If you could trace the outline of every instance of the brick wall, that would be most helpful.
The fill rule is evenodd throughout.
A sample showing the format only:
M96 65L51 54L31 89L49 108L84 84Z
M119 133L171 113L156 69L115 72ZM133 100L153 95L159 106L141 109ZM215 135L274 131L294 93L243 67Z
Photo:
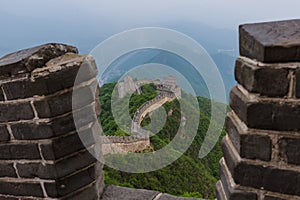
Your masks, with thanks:
M220 162L220 170L221 180L217 184L217 195L219 200L225 199L236 200L265 200L300 199L300 92L300 20L286 21L244 25L240 26L240 52L241 56L237 59L235 67L235 77L238 83L232 90L230 94L230 105L233 111L227 114L226 124L227 136L223 139L222 146L224 157Z
M95 152L95 141L92 134L95 129L98 111L94 107L99 104L96 99L97 85L96 74L97 70L93 59L89 56L81 56L77 54L77 48L60 44L47 44L20 51L6 56L0 59L0 192L0 199L14 200L21 199L99 199L103 186L103 174L102 165L90 153ZM72 105L72 93L76 90L79 95L81 91L88 95L82 101L78 101L76 105ZM77 73L83 66L90 76L86 76L74 85ZM78 116L82 115L82 120L75 126L73 118L74 112ZM85 145L89 145L86 150L79 136L87 138ZM90 112L89 116L85 115Z
M152 148L150 142L150 138L146 136L147 137L133 136L108 136L104 138L101 137L102 149L102 151L103 155L112 154L126 154L129 152L142 152L146 150L150 150Z

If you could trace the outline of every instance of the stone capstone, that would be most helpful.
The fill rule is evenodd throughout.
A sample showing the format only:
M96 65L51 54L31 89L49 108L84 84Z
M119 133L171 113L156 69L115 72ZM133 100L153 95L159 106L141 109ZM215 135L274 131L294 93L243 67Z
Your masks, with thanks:
M259 23L251 24L244 24L239 27L240 55L260 61L267 63L284 62L291 62L300 61L300 20L298 19L296 20L292 20L272 22Z
M67 53L78 53L77 48L72 46L62 44L58 44L50 43L51 44L46 44L12 53L0 58L0 76L7 76L16 75L22 73L30 72L35 69L43 66L50 60L54 58L58 57Z

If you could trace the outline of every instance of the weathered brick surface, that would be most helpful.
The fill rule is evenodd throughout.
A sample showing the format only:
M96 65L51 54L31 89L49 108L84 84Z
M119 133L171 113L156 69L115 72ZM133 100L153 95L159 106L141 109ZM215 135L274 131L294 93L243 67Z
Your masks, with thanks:
M38 80L34 81L29 78L19 80L18 79L15 81L13 80L9 82L2 84L2 87L5 93L8 100L17 99L22 99L30 97L32 97L35 95L43 95L48 93L47 91L47 87L44 83L44 80Z
M98 200L100 195L99 193L98 195L97 185L93 184L85 190L79 192L71 196L66 198L65 200L81 200L85 199L94 200Z
M96 180L95 173L95 166L91 166L91 167L83 171L81 171L73 175L63 179L59 179L56 183L45 183L45 187L48 195L51 197L61 197L65 195L75 191L91 183Z
M263 135L255 133L255 130L245 130L245 127L242 127L242 122L238 120L236 115L232 112L227 115L226 120L226 130L235 148L238 152L242 158L255 159L263 160L266 161L270 161L271 157L272 149L272 142L270 137L266 135Z
M300 35L299 31L300 25L300 20L288 20L290 21L269 22L265 23L249 24L241 25L239 29L240 54L244 56L264 62L285 62L300 61L300 43L299 39Z
M243 191L233 187L232 186L229 180L230 179L226 171L227 169L226 165L224 161L225 160L221 160L219 170L220 168L220 176L223 188L226 195L227 199L234 200L256 200L257 198L257 194L252 192Z
M50 118L67 113L72 111L72 91L65 93L51 97L46 98L42 100L36 101L35 100L34 105L38 114L39 117L42 118Z
M230 96L230 105L231 107L239 117L247 126L251 128L264 129L284 131L295 131L300 130L300 103L296 102L288 101L284 103L281 101L269 99L265 100L256 96L255 99L251 98L242 92L236 87L231 90Z
M55 179L64 177L70 174L74 173L78 170L80 170L96 162L96 159L87 151L85 152L79 153L69 158L60 161L55 164L30 163L23 163L25 164L19 163L17 164L17 168L20 176L26 178L34 178L38 177L44 179Z
M18 102L20 103L0 103L0 122L18 121L21 120L29 120L34 118L34 114L32 108L30 104L30 102L26 102L22 103Z
M61 137L53 139L50 143L46 144L41 144L41 147L44 158L48 160L55 160L68 155L84 149L85 149L85 147L81 140L81 139L85 141L88 146L86 147L90 147L92 144L96 143L95 142L92 131L89 129L79 132L80 136L76 133L65 137Z
M22 122L15 124L11 125L12 132L15 138L15 139L22 140L26 140L45 139L62 135L70 132L75 130L76 129L73 118L71 114L68 115L60 118L58 118L54 119L48 122L42 122L38 124L33 122Z
M262 95L273 97L277 96L282 97L287 95L289 90L289 85L290 81L288 77L289 71L287 68L269 67L264 67L256 66L249 62L244 58L238 58L236 62L235 69L235 77L238 83L245 87L249 92L258 93Z
M85 151L77 154L67 159L61 161L56 164L57 174L58 177L63 177L82 169L92 164L97 162L96 158L91 154L90 155L89 151Z
M272 142L269 136L261 135L242 135L241 138L241 148L240 153L241 151L241 157L243 157L249 159L258 159L266 161L270 161L271 157L272 149Z
M39 117L44 118L50 118L67 113L72 111L72 107L75 110L81 108L95 101L95 96L94 96L96 88L97 88L97 82L95 81L92 85L88 87L80 88L74 91L75 92L71 91L65 93L50 97L45 98L45 99L34 102L35 107L37 111ZM76 100L72 105L72 98L76 99ZM94 89L94 92L91 90Z
M9 143L5 144L0 144L0 160L6 160L29 159L40 159L40 156L37 144L29 144L31 143L25 144L12 144Z
M44 197L40 183L22 183L6 182L0 181L0 194L12 195L19 196L31 196L40 197Z
M0 163L0 177L17 177L17 175L12 163Z
M58 199L75 199L99 200L104 187L103 164L99 163L89 151L95 154L93 133L95 130L92 125L99 119L95 113L99 113L98 96L98 84L95 78L97 74L97 68L95 62L91 56L84 56L76 55L77 51L75 48L58 44L49 44L25 50L0 58L0 123L5 124L0 126L0 199L20 199L29 200L47 197ZM72 98L73 92L78 100L73 106L76 112L72 113ZM73 120L77 117L77 127ZM4 93L8 100L4 102ZM4 122L11 122L8 127ZM77 76L78 70L81 74Z
M56 71L49 71L48 68L52 66L45 66L45 72L41 70L36 72L34 71L30 78L22 79L12 79L12 81L4 83L2 86L6 94L8 100L14 99L25 98L31 97L35 95L47 95L52 94L61 90L73 87L78 71L82 65L90 69L90 73L81 81L86 81L90 79L95 78L97 74L92 65L93 64L83 64L83 62L88 62L84 60L87 57L80 57L75 54L68 54L56 59L63 59L59 62L54 64L61 64L62 66L57 67ZM78 81L77 84L82 83ZM70 63L67 62L70 61Z
M0 126L0 142L5 142L9 140L10 140L10 136L6 127L7 126L1 125Z
M47 179L51 179L56 177L56 172L55 165L51 164L35 163L27 163L21 164L23 163L18 163L17 166L18 172L21 178L36 178Z
M275 192L292 195L300 195L300 188L298 187L300 183L300 173L296 171L284 169L281 169L274 167L257 163L258 164L251 163L239 158L237 152L235 153L227 138L222 143L222 149L226 163L228 167L235 182L243 186L247 186L252 187L258 189L264 188L265 190Z
M49 138L54 136L51 126L47 125L47 123L39 123L41 124L33 123L20 123L12 125L11 126L12 132L15 138L16 139L20 140L24 140L43 139Z
M5 56L0 59L0 76L9 76L17 74L31 71L35 69L43 66L50 60L57 57L62 55L68 52L75 53L79 51L74 47L61 44L46 44L39 46L19 51Z
M287 163L296 165L300 165L300 138L294 138L282 137L279 141L279 148L282 159L287 161Z

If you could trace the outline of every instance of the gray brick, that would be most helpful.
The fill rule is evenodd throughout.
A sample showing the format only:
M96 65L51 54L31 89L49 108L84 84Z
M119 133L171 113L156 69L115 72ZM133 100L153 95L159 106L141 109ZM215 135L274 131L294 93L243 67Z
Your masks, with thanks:
M15 138L16 139L21 140L25 140L44 139L49 138L53 136L54 136L51 126L48 126L47 123L42 123L38 124L34 123L19 123L17 124L11 125L12 132Z
M86 170L82 171L79 172L69 177L62 179L57 180L56 183L45 183L45 186L48 196L53 198L57 197L61 197L71 193L91 183L96 180L95 174L96 170L95 166L92 166Z
M53 97L49 97L42 100L36 101L35 100L34 105L40 118L49 118L64 114L72 111L72 92L68 92Z
M224 139L222 143L222 149L226 163L228 167L235 182L243 186L247 186L252 187L258 189L264 188L266 190L279 193L291 195L300 195L300 188L298 187L300 183L300 173L296 171L280 169L271 166L255 164L251 164L239 158L234 154L231 146L229 145L228 140Z
M5 92L7 97L9 100L14 99L25 98L32 97L36 95L48 95L59 91L64 89L71 88L74 86L75 79L77 75L81 63L77 63L76 65L72 65L68 67L62 67L62 69L58 71L53 72L37 78L34 80L30 79L18 80L5 83L2 86ZM88 78L93 78L92 76Z
M219 165L221 181L227 199L234 200L257 200L257 194L252 192L244 191L237 189L232 187L229 181L229 178L226 172L225 167L226 169L226 164L225 164L222 159L220 162L220 167Z
M1 181L0 184L0 194L8 195L23 196L43 197L43 193L41 188L40 183L25 183L19 182L21 183L5 182Z
M263 100L258 97L254 100L242 93L239 89L235 87L232 90L230 94L230 105L233 110L246 125L251 128L264 129L284 131L296 131L300 130L300 104L296 102L286 101L283 104L282 101L267 100Z
M270 137L266 135L262 135L255 133L255 129L252 129L250 133L250 131L245 131L241 126L241 122L237 121L237 119L235 119L235 115L233 113L229 113L226 118L226 130L228 134L228 135L236 149L242 158L253 159L257 159L266 161L270 161L271 157L272 149L272 142Z
M41 144L41 147L44 158L48 160L55 160L68 155L84 149L86 148L82 142L81 139L77 133L64 137L60 137L53 140L50 143L46 144ZM96 142L95 141L93 135L93 134L90 129L89 129L79 133L84 141L86 141L87 147L89 147Z
M54 119L49 122L42 122L38 124L34 123L19 123L12 125L11 126L12 131L15 138L19 140L28 140L45 139L54 137L66 134L76 130L73 117L72 114L70 114L63 117ZM85 121L87 122L82 124L82 125L86 125L91 122L93 121L91 120L89 121Z
M22 163L17 164L17 168L20 176L26 178L35 178L37 177L43 179L56 179L64 177L90 165L94 163L96 163L97 160L87 151L75 155L67 159L60 161L55 164L48 164L44 165L41 163L30 163L20 164Z
M265 96L276 97L282 97L287 95L289 90L289 85L290 81L288 77L289 69L270 67L259 67L252 64L246 62L245 59L238 58L236 62L235 69L235 77L238 83L245 87L249 92L258 93Z
M45 99L34 102L35 107L38 113L38 116L42 118L49 118L64 114L72 111L72 109L77 110L75 109L83 108L83 107L88 105L95 101L95 91L97 87L97 82L94 82L93 84L87 87L77 89L76 91L72 91L54 96L52 97L45 98ZM72 98L77 100L73 103L72 105Z
M15 75L21 73L30 72L36 68L39 68L43 66L50 60L59 56L63 55L68 52L77 53L77 49L74 47L61 44L55 44L47 44L27 49L21 50L17 52L9 54L1 58L0 59L0 77L3 76L9 77L7 76Z
M0 103L0 122L7 122L12 121L27 120L32 119L34 118L34 114L31 106L29 102L25 102L23 103Z
M280 138L279 143L280 154L283 159L287 161L287 163L296 165L300 165L300 138L292 138L282 137L284 138Z
M300 61L300 44L299 39L300 35L299 31L300 25L300 20L289 20L287 21L272 22L249 24L241 25L239 28L239 32L240 54L244 56L264 62L285 62Z
M19 163L18 162L17 167L20 177L25 178L34 178L49 179L53 179L57 177L56 172L55 165L49 164L35 163L28 163L22 164Z
M0 144L0 152L1 152L0 156L0 160L8 160L27 159L40 159L40 156L37 144L33 144L29 143L30 144Z
M15 177L16 179L17 175L12 163L0 163L0 177Z

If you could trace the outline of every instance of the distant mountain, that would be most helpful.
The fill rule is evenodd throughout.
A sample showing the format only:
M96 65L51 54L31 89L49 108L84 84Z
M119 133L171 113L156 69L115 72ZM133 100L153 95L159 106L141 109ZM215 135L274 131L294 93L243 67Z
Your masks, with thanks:
M54 42L67 43L78 47L81 54L87 54L101 42L113 35L129 29L145 27L158 27L169 28L183 33L190 37L203 46L212 57L217 65L221 73L224 80L227 93L234 84L233 77L233 65L235 57L238 55L237 34L237 30L222 29L216 28L198 21L158 21L151 23L144 23L136 24L129 22L126 24L120 24L111 18L104 20L100 20L97 18L92 18L87 21L76 21L76 23L69 23L75 21L72 19L66 19L59 22L51 18L45 17L41 18L27 17L25 21L22 16L16 15L4 11L0 14L5 17L0 18L2 28L0 34L0 57L20 49L49 42ZM207 89L203 81L199 75L192 70L186 70L191 68L189 64L178 58L165 52L152 51L142 52L135 52L129 55L124 56L113 63L112 71L106 73L104 80L114 81L126 70L130 69L131 67L151 62L154 62L169 65L176 69L183 68L186 73L184 73L191 81L196 91L197 95L208 97Z
M197 70L187 61L181 57L172 53L166 51L155 49L145 49L143 50L135 51L125 55L121 57L112 63L104 73L102 77L100 77L100 81L102 84L112 82L118 81L119 78L134 67L149 63L162 64L171 67L176 70L186 78L189 82L193 88L197 96L201 96L210 98L209 92L204 80ZM213 54L212 58L217 66L223 79L226 90L226 94L228 94L230 89L235 85L233 73L235 57L223 52L218 52L220 53ZM164 74L163 69L159 70L148 69L146 68L140 76L146 76L144 78L150 78L154 79L159 78Z
M175 22L171 22L165 23L163 27L173 29L183 33L197 41L201 45L205 48L207 52L211 55L215 54L219 52L219 50L234 50L231 54L235 57L238 53L238 35L236 30L222 29L215 27L196 21L177 21Z

